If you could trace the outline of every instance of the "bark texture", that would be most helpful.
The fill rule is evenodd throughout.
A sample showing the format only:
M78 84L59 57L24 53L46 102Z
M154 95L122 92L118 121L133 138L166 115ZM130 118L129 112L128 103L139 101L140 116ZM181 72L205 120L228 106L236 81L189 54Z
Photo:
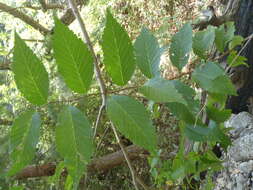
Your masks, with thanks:
M231 71L232 73L232 79L235 83L237 89L238 96L233 96L228 99L227 108L232 109L232 113L238 113L243 111L247 111L251 112L250 107L251 107L250 98L253 94L253 40L251 40L243 50L241 53L241 55L246 57L249 67L242 66L235 68ZM235 0L233 1L229 1L227 12L233 12L232 15L235 22L236 30L236 34L245 37L245 38L253 34L253 0Z

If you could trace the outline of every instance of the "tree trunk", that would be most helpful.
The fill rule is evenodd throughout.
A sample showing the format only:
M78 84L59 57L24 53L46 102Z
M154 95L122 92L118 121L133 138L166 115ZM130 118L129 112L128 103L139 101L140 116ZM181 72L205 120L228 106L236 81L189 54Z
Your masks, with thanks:
M238 113L244 111L252 112L250 99L253 94L253 40L250 39L249 43L243 49L240 55L241 55L247 58L247 63L249 67L244 66L240 66L232 69L229 73L233 76L231 78L235 85L237 89L238 96L232 96L228 98L227 104L227 108L232 109L232 113ZM253 0L230 0L227 5L227 8L225 14L229 15L235 23L236 31L236 35L240 35L245 38L250 36L253 32ZM242 46L238 51L243 47Z

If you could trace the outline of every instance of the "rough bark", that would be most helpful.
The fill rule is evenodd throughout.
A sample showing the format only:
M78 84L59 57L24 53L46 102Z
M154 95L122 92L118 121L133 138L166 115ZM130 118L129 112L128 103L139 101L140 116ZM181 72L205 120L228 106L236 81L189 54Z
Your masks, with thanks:
M123 154L121 150L116 152L112 153L96 159L93 159L89 165L87 167L89 172L102 171L106 171L124 163L125 163L125 159ZM16 179L21 179L37 177L50 176L54 175L56 167L56 163L46 163L48 164L36 165L32 165L25 168L15 176ZM141 148L135 145L132 145L125 148L125 150L129 157L129 159L133 160L139 158L141 158L141 155L146 155L149 153L148 152Z
M253 95L253 41L251 40L244 49L241 53L241 55L246 57L249 67L242 66L235 68L231 71L233 76L232 80L235 81L235 84L238 89L237 92L239 96L233 96L228 99L227 108L232 109L232 113L238 113L244 111L250 111L249 108L250 107L249 102L250 97ZM245 37L245 38L253 34L253 0L234 0L233 1L229 1L228 5L227 12L232 12L233 19L235 22L236 30L236 34Z

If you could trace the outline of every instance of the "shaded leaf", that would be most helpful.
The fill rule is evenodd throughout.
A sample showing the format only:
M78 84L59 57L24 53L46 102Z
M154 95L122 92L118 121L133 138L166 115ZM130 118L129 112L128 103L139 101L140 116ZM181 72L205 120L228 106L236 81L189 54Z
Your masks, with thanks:
M193 114L189 111L188 107L187 107L183 104L175 102L171 102L173 103L168 103L166 104L170 110L173 115L174 115L180 120L184 121L186 123L190 124L194 124L195 122L195 118Z
M211 120L208 127L201 125L192 125L186 124L184 131L186 136L187 136L190 140L203 142L210 141L225 143L229 141L229 137L227 137L215 122Z
M147 82L140 88L140 92L144 94L147 98L156 102L176 102L181 103L187 105L187 103L185 99L183 98L182 94L177 91L179 90L177 90L174 82L172 81L166 80L162 78L155 78L151 79Z
M172 37L172 40L169 53L170 53L170 59L173 65L179 69L180 70L188 63L189 55L192 48L192 29L190 24L188 23L181 28L181 30Z
M199 172L209 170L207 169L214 171L221 170L223 166L222 165L222 161L218 159L214 153L210 150L208 151L204 154L199 157L198 168L198 170Z
M193 39L193 50L195 54L204 59L208 58L207 57L207 51L210 50L210 49L213 44L215 37L215 32L214 27L210 26L206 29L208 30L200 31L196 32Z
M199 104L197 100L194 100L195 95L195 91L189 86L182 82L178 80L173 80L171 81L174 86L177 90L183 97L184 99L187 103L188 108L190 109L192 113L197 113L199 110Z
M239 65L244 65L248 67L250 66L246 63L247 59L246 57L238 55L236 51L231 51L227 59L227 61L229 65L229 66L234 67L241 66Z
M11 129L10 136L10 137L11 159L13 163L9 171L8 172L8 176L12 176L18 172L31 162L34 157L36 149L36 146L39 140L39 137L41 122L39 114L33 111L33 110L31 111L27 111L19 115L15 120Z
M220 52L224 52L224 51L226 47L227 43L233 39L235 30L235 27L233 22L229 22L222 25L218 28L215 31L215 43L217 48Z
M110 119L122 134L124 135L134 143L150 151L151 152L155 152L157 147L157 139L155 129L152 124L152 122L148 113L143 105L135 100L129 97L125 96L118 96L114 95L116 96L112 96L108 99L107 106L107 113Z
M151 78L155 77L156 76L160 76L159 66L160 62L160 58L163 52L163 48L160 48L157 40L153 35L147 28L143 28L141 32L141 33L136 40L134 45L136 56L136 62L141 71L146 77Z
M200 87L212 93L223 94L232 95L236 95L236 91L232 83L224 71L220 66L216 64L211 62L207 62L207 63L202 64L197 68L194 71L192 76L195 81L200 85Z
M15 41L13 57L13 64L11 65L14 76L15 82L19 90L26 99L33 104L37 105L41 105L47 103L49 84L48 74L43 64L39 59L25 43L18 35L19 34L15 33Z
M230 50L234 48L239 45L241 45L244 40L242 36L237 35L233 37L229 44L229 48Z
M93 146L91 137L92 133L91 127L89 122L84 114L74 107L70 106L66 106L60 113L58 119L58 124L56 130L56 146L57 150L64 159L64 163L68 170L69 175L72 177L74 184L74 189L76 188L79 182L80 178L83 174L85 167L89 162L93 152Z
M208 91L215 93L230 95L237 95L236 90L234 86L231 81L227 75L222 75L217 77L212 81L212 83L210 87L209 87Z
M191 152L186 156L179 154L178 153L176 157L173 161L173 164L172 168L173 172L172 172L171 176L173 180L177 180L181 179L182 180L186 175L190 174L195 173L197 168L196 167L196 163L199 159L199 155L198 154L194 152Z
M109 10L107 10L106 23L102 39L102 47L104 55L104 62L106 70L109 74L115 84L120 85L125 85L131 78L135 69L135 64L136 64L134 56L134 49L132 45L131 41L127 33L124 28L120 25L112 15Z
M206 111L209 119L210 118L212 120L213 120L218 123L222 123L226 121L231 115L231 110L226 109L222 110L220 110L213 106L210 105L206 107Z
M61 75L69 88L75 92L80 93L86 93L89 89L92 80L93 74L93 58L86 44L84 44L82 40L77 37L70 29L59 20L55 18L55 25L53 39L53 47L57 65L58 65L58 70Z

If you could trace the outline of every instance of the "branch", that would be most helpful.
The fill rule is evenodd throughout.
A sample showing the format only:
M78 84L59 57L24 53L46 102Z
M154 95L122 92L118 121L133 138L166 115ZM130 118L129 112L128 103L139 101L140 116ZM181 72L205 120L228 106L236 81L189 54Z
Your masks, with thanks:
M66 25L70 25L75 19L76 18L74 14L73 13L72 9L70 7L61 18L60 20L62 20L60 21ZM88 0L80 0L76 2L77 6L81 6L88 2Z
M6 59L5 59L1 62L0 63L0 70L11 70L10 65L11 64L10 60Z
M16 9L5 4L0 2L0 10L1 10L10 14L15 17L20 19L24 22L31 26L35 29L39 31L44 35L48 34L51 31L49 30L37 22L32 18L28 16L22 12Z
M52 3L48 4L46 4L45 8L46 10L51 9L64 9L64 6L60 4ZM38 6L35 6L27 5L22 8L27 8L37 10L41 10L42 8Z
M9 120L1 119L0 120L0 125L12 125L13 122Z
M123 154L121 150L116 152L115 152L96 159L93 159L90 164L87 165L88 172L101 171L105 172L111 169L124 163L125 163L124 155ZM15 179L21 179L32 178L37 177L50 176L54 175L56 167L56 163L46 163L48 164L38 165L32 165L25 168L20 172L16 175ZM148 152L141 148L135 145L132 145L127 147L126 146L125 150L129 157L129 159L133 160L139 158L141 154L147 155L149 153Z
M123 154L128 166L132 177L133 183L134 186L136 190L138 190L137 181L137 177L130 161L129 155L127 153L124 146L121 141L117 133L117 131L113 123L111 121L111 126L113 130L114 134L119 145ZM140 179L139 181L141 185L144 184ZM144 189L146 186L147 185L143 185Z
M70 6L73 11L74 15L77 19L79 23L82 33L91 52L94 59L94 64L95 68L96 78L98 82L100 89L102 101L96 121L94 128L94 138L96 135L96 131L102 115L102 113L106 105L106 87L101 74L99 66L99 59L96 55L94 50L90 39L84 23L82 19L75 3L73 0L69 0L69 2Z
M46 4L45 0L39 0L40 5L41 4L43 11L46 11Z

